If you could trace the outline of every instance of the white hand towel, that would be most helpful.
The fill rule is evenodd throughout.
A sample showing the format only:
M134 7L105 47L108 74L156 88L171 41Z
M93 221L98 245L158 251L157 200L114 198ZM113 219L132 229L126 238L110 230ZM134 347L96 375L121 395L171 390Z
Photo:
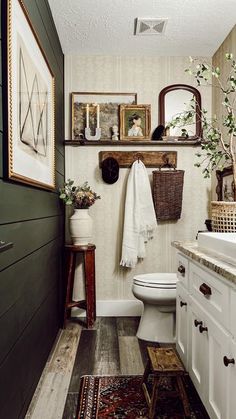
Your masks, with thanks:
M153 237L153 232L157 224L153 202L150 184L146 168L141 161L135 161L132 166L128 179L127 185L125 207L124 225L123 232L122 256L120 265L132 268L136 265L138 258L144 258L146 253L145 250L145 242L146 242Z

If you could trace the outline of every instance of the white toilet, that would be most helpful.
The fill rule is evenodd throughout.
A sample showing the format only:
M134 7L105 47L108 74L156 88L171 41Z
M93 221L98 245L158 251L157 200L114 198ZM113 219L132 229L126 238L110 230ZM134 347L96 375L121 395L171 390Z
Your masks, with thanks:
M144 308L137 333L137 337L141 339L156 342L163 342L170 343L175 342L175 322L176 300L176 289L177 275L173 273L150 273L146 274L136 275L133 279L133 283L132 290L135 297L143 302Z

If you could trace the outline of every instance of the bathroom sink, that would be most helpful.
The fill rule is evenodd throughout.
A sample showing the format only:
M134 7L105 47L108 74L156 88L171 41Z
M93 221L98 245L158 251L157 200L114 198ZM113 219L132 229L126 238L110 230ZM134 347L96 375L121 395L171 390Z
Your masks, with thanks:
M211 232L207 233L198 233L198 245L199 247L208 251L212 253L218 254L232 260L232 258L236 264L236 233L225 233Z

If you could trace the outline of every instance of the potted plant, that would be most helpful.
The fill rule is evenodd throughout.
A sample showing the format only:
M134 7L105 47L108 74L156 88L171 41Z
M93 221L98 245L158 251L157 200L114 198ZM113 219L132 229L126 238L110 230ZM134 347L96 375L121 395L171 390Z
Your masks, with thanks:
M89 214L88 210L96 201L96 200L102 198L94 192L86 182L80 186L74 186L74 180L69 179L64 183L63 187L59 189L60 194L59 197L66 205L70 205L74 207L74 214L70 218L70 231L73 244L78 245L86 245L90 242L92 235L92 228L93 220Z
M232 166L233 178L234 200L236 202L236 117L235 113L236 109L236 62L232 53L227 53L225 57L229 70L227 76L223 78L219 67L214 67L208 63L199 61L190 57L190 64L189 68L184 70L196 79L197 85L208 84L212 84L219 89L222 95L222 118L213 117L209 116L206 109L199 109L193 97L185 111L176 115L169 124L169 126L176 127L186 127L191 124L196 116L200 119L202 124L201 147L201 151L196 154L199 159L195 166L204 168L202 171L205 178L210 177L211 172L217 169L222 170L227 166ZM227 225L226 231L236 231L236 203L212 201L212 211L213 229L217 230L222 229L224 232L224 224ZM216 217L215 225L214 229L214 217ZM188 136L187 129L185 131L186 136Z

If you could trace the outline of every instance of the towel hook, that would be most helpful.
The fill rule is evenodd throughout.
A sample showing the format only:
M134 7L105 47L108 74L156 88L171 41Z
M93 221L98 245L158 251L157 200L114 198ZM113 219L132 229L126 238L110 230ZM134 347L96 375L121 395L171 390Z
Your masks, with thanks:
M174 163L173 165L170 161L169 156L167 153L163 155L163 163L160 167L160 169L164 167L167 167L176 169L176 167Z
M140 161L141 160L143 160L143 155L140 153L138 153L134 155L134 161L137 160L138 160L138 164Z

